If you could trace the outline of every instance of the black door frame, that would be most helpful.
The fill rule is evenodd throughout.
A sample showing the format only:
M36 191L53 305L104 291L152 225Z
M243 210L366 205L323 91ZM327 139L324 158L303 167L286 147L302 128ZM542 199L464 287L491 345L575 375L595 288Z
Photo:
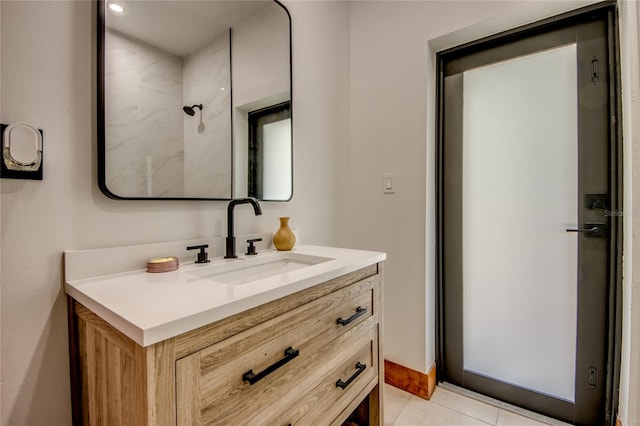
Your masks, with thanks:
M442 95L444 88L444 60L457 55L465 55L529 36L576 21L580 21L590 14L606 14L608 41L608 63L610 92L609 127L610 168L609 177L611 186L610 197L611 204L610 225L609 273L608 294L608 319L605 403L605 424L613 426L616 420L618 407L621 352L622 307L622 256L623 234L622 205L623 184L622 155L622 132L620 94L619 45L617 21L617 7L615 1L606 1L528 25L520 27L437 53L437 92L436 96L437 110L436 131L436 271L436 352L437 382L445 381L444 331L445 325L443 310L444 306L443 253L443 192L444 172L443 167L444 115L444 100Z
M268 124L287 119L291 119L291 101L286 101L281 103L253 111L249 112L247 117L249 130L248 135L248 169L247 173L248 187L248 195L263 201L263 165L264 146L263 127ZM291 159L291 164L293 163L293 159ZM265 201L274 201L272 200L264 200ZM292 174L291 179L294 179Z

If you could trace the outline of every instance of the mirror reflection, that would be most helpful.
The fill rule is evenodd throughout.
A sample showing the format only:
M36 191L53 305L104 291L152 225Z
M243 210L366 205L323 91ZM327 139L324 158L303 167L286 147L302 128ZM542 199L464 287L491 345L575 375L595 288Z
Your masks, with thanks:
M111 198L134 199L226 199L251 195L262 200L287 201L292 195L290 19L284 6L272 0L244 1L199 1L129 0L100 3L99 8L99 110L98 114L99 166L99 184L102 191Z

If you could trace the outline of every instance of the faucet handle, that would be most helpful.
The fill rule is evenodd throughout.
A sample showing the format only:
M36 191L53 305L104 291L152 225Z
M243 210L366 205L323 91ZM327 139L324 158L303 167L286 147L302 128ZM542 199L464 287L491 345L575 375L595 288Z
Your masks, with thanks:
M248 245L247 248L247 253L246 251L245 255L257 255L256 248L254 245L255 241L256 242L262 241L262 238L257 238L255 239L251 239L247 240Z
M194 263L207 263L211 261L208 258L208 253L206 252L206 248L209 248L208 244L204 245L189 246L185 248L188 250L193 250L198 249L200 250L198 254L197 255L197 259Z

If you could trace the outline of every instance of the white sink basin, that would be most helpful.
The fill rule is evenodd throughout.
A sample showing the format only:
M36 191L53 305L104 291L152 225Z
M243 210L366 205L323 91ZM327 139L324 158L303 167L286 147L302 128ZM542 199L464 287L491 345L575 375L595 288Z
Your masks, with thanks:
M245 284L278 275L284 274L304 268L333 260L332 258L309 255L292 252L279 252L272 254L259 254L253 258L239 259L222 263L205 266L201 266L187 273L223 284L236 285Z

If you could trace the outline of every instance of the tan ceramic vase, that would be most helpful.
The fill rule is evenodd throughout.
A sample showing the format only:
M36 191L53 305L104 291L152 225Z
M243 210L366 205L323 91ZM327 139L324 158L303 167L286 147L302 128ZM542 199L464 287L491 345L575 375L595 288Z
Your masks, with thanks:
M273 237L273 243L276 249L280 251L289 251L294 247L296 239L288 224L290 217L280 217L280 228L276 232Z

